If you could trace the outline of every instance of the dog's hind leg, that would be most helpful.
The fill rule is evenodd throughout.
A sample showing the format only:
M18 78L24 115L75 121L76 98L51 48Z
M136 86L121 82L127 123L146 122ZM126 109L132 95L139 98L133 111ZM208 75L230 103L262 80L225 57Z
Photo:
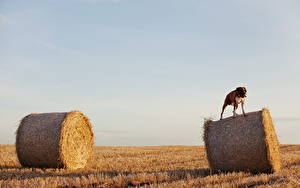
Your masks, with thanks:
M223 113L227 105L225 103L222 108L222 110L220 120L223 119Z

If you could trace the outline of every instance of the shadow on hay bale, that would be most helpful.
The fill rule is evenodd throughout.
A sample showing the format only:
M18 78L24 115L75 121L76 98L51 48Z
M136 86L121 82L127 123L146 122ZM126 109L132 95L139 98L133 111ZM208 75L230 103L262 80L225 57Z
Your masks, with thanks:
M280 170L281 166L279 149L279 145L270 113L267 109L263 109L260 111L248 113L246 117L242 116L232 117L217 121L206 120L204 124L204 134L203 139L204 139L207 156L210 168L214 171L223 171L227 172L236 171L248 171L254 173L272 173Z
M93 136L92 126L89 120L85 115L78 111L70 111L72 112L58 113L51 113L31 114L23 118L21 121L16 134L16 149L18 158L22 166L29 167L52 168L65 168L72 169L83 168L85 167L93 152L94 134Z

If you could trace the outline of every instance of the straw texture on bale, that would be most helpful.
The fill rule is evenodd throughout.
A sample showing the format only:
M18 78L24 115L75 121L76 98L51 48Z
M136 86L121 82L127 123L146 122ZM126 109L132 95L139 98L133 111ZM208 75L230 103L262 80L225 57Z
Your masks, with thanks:
M93 151L94 137L91 124L88 118L82 113L78 111L70 111L72 112L54 113L48 113L32 114L28 115L22 119L16 133L16 149L18 158L22 166L30 167L53 168L66 168L71 169L84 168L92 155Z
M247 113L247 116L230 117L219 121L206 120L204 124L204 139L207 156L210 168L214 171L246 171L256 173L272 173L280 170L281 166L279 149L279 145L270 113L268 109L263 109L260 111Z

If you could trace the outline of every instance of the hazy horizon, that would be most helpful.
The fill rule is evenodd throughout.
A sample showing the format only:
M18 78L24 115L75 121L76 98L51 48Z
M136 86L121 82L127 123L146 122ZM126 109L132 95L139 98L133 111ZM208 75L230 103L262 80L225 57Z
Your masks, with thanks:
M0 4L0 72L1 124L0 144L12 144L16 141L14 133L21 118L32 112L62 112L74 110L80 110L92 120L96 137L95 145L202 145L202 130L203 118L208 117L219 119L222 105L226 94L239 86L247 86L248 94L245 106L245 112L256 111L264 107L269 108L273 118L280 143L287 144L300 144L299 130L300 118L299 110L300 102L298 98L300 78L300 56L299 52L300 42L300 2L295 0L238 1L234 0L214 2L212 1L180 0L151 1L141 0L69 0L65 1L51 0L40 1L2 0ZM232 107L227 107L223 117L232 116Z

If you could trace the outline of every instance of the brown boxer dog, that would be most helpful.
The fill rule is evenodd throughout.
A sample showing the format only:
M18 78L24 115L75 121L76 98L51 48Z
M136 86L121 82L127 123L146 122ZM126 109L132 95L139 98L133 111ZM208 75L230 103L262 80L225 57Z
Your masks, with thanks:
M247 91L245 87L237 87L236 90L232 91L228 94L227 95L224 102L222 109L220 121L223 117L223 113L227 105L232 105L234 108L233 112L233 116L235 117L239 114L236 113L236 109L238 108L238 104L240 104L241 103L243 115L246 116L245 112L244 111L244 104Z

